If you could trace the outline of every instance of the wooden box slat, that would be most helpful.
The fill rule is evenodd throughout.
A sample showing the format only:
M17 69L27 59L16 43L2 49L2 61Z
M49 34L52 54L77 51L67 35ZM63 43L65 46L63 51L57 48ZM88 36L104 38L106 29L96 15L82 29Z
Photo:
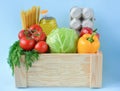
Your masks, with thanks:
M69 87L86 87L97 88L101 87L102 83L102 54L103 53L99 52L95 54L40 54L39 59L38 61L34 62L31 68L27 71L26 72L25 66L23 62L24 62L24 57L21 57L21 68L15 67L15 75L16 87L36 87L47 86L47 87L51 86L56 87L54 86Z

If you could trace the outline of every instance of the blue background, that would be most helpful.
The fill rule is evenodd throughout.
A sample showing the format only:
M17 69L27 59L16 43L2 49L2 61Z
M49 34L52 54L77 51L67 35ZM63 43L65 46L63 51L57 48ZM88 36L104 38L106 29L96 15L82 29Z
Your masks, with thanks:
M7 90L14 91L20 91L18 90L25 91L49 91L47 90L53 91L57 91L55 90L62 91L66 90L69 91L94 91L92 90L99 91L120 91L120 55L120 38L119 40L120 32L120 1L118 0L1 0L0 5L0 91L9 91ZM57 20L59 27L68 27L69 25L69 13L70 9L74 6L85 7L90 7L94 9L96 21L95 24L95 28L98 28L98 32L100 33L101 37L101 49L103 53L104 57L103 68L103 88L99 89L79 88L33 88L21 89L15 88L15 84L14 79L11 74L11 70L8 65L7 63L8 51L11 44L18 39L17 36L18 32L21 30L22 26L21 27L20 12L22 9L26 10L32 7L33 5L40 6L41 6L41 9L48 9L49 11L49 15L54 16Z

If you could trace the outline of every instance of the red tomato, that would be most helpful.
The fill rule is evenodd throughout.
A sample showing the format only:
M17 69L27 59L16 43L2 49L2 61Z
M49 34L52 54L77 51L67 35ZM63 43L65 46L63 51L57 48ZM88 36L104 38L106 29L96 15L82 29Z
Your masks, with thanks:
M92 29L87 27L83 27L80 32L80 37L84 35L85 34L92 34L93 30Z
M36 43L34 39L28 37L24 37L20 39L20 47L23 49L28 51L33 49Z
M18 34L18 38L20 39L27 36L28 37L32 36L31 35L31 33L27 30L21 30Z
M46 36L44 32L42 32L42 28L38 25L36 24L31 26L29 31L32 33L32 38L36 40L38 43L38 41L42 41L46 39Z
M45 41L46 37L46 34L45 33L41 31L42 32L37 32L33 34L32 33L32 38L37 41Z
M40 36L41 38L40 39L41 41L45 41L46 39L46 35L43 31Z
M84 26L81 30L80 35L80 37L84 35L85 34L92 34L94 32L91 28L85 27ZM100 36L99 33L96 32L97 30L96 31L95 29L96 35L98 38L99 40Z
M30 28L31 33L32 32L36 32L34 30L38 31L39 32L43 31L42 30L42 29L39 25L35 24L36 25L32 25Z
M100 38L100 34L98 33L96 33L96 35L98 38L99 40Z
M21 39L23 37L25 37L24 30L21 30L18 34L18 38Z
M34 48L37 52L42 53L44 53L48 51L48 46L46 42L44 41L39 41L35 46L35 48Z

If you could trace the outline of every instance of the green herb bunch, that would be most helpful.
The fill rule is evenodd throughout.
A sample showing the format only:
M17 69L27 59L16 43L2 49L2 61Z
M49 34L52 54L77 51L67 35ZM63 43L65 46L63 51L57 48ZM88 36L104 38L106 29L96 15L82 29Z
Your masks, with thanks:
M23 50L19 45L19 41L17 41L14 43L13 44L10 48L8 58L8 63L12 70L12 74L14 75L14 69L16 66L20 67L20 59L23 54L25 56L25 60L24 63L26 67L26 70L30 69L28 68L31 67L33 62L38 60L39 56L39 53L34 50L28 51Z

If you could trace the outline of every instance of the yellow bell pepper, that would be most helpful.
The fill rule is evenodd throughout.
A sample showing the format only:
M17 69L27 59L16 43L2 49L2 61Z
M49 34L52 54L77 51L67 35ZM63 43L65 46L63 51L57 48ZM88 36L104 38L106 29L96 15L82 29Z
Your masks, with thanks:
M96 53L98 50L100 46L100 42L98 38L95 33L91 34L85 34L81 37L80 38L78 41L78 53Z

